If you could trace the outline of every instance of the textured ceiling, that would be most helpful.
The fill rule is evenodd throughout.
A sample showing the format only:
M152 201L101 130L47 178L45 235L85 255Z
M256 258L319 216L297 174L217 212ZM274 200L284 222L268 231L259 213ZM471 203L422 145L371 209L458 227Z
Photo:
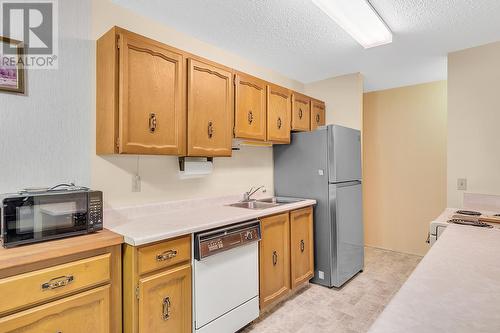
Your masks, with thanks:
M387 45L365 50L309 0L114 0L114 2L216 46L242 56L259 65L267 67L289 77L305 83L354 72L361 72L365 77L365 90L375 90L441 79L446 79L446 56L449 52L500 40L500 0L370 0L373 5L394 33L394 43Z

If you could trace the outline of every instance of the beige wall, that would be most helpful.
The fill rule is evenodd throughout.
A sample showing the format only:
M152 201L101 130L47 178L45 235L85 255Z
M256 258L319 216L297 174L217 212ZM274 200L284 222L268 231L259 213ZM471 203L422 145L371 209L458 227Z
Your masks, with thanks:
M327 124L335 124L358 129L362 128L363 92L363 76L359 73L345 75L311 83L305 85L305 92L309 95L322 100L326 101L326 120Z
M91 149L91 187L104 190L106 205L113 206L189 198L242 193L253 185L265 185L271 193L273 186L273 172L272 149L246 147L234 153L232 158L215 158L215 169L212 175L199 179L182 180L178 179L178 166L176 157L141 156L139 160L139 174L142 180L142 192L132 193L132 177L137 171L138 160L136 156L95 156L95 112L92 112L91 129L92 144ZM97 39L114 25L117 25L135 32L235 68L298 91L303 91L304 87L302 83L289 79L270 70L259 67L242 58L171 29L164 25L136 14L107 0L92 0L93 39ZM95 72L95 58L92 71Z
M457 191L457 178L466 178L468 182L467 192L500 195L500 140L499 136L500 122L500 42L449 54L448 61L448 203L449 207L461 207L463 202L463 191Z
M446 142L447 110L446 81L438 82L368 93L364 95L363 127L364 161L364 208L365 240L367 245L403 252L424 255L428 248L425 242L427 235L430 221L443 211L446 205Z

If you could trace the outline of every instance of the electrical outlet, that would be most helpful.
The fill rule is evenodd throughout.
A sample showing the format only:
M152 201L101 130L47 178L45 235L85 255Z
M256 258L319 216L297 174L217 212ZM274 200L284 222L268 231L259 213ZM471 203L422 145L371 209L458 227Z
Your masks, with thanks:
M457 181L457 190L464 191L468 190L467 189L467 179L463 178L459 178Z
M132 178L132 192L141 192L141 179L139 175L133 175Z

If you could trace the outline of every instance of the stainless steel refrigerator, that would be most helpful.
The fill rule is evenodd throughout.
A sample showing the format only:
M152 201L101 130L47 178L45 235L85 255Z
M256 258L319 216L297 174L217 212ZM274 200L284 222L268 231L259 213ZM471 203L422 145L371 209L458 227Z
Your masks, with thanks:
M299 197L317 199L317 205L314 211L315 273L312 282L330 287L339 287L364 268L364 243L362 209L361 156L361 136L360 131L336 125L330 125L311 132L293 133L291 145L274 145L274 186L276 196Z

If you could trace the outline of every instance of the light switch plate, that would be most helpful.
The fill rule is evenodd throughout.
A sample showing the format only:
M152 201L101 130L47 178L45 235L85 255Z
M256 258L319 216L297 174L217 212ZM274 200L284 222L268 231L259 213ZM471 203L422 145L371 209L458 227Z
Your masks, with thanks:
M467 190L467 179L463 178L459 178L457 181L457 190L459 190L463 191Z

